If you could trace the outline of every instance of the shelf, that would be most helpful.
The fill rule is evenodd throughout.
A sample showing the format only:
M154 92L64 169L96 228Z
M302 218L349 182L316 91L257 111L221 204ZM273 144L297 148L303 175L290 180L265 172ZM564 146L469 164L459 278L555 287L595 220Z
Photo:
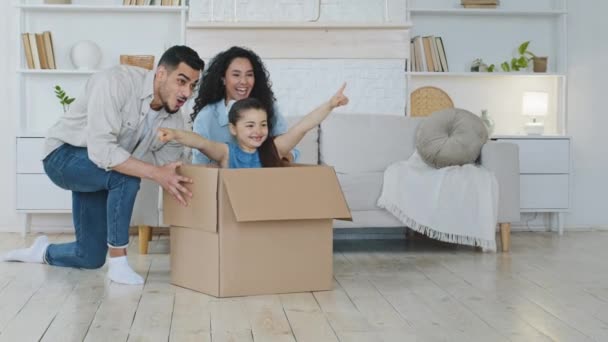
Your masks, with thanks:
M47 134L47 132L46 131L36 130L38 131L33 130L29 130L21 129L16 135L17 138L45 138Z
M24 74L51 74L56 75L60 74L81 75L90 75L95 73L100 70L88 70L66 69L19 69L18 72Z
M479 77L565 77L565 74L557 73L536 73L504 72L405 72L406 75L410 75L414 77Z
M494 9L466 9L462 8L444 9L425 9L421 8L419 9L410 9L410 13L414 15L435 15L472 16L549 16L557 16L564 15L568 12L561 10L538 10L534 11L518 10Z
M188 6L139 6L107 5L103 6L89 5L66 5L19 5L15 7L30 11L55 12L179 12L187 10Z
M19 213L41 214L68 214L72 213L72 211L68 209L16 209L16 212Z
M507 135L503 134L498 134L500 135L493 135L489 138L492 140L507 139L521 139L525 140L536 139L542 139L540 140L546 139L548 140L557 139L561 140L566 139L570 139L570 136L566 135L551 134L545 135L537 135L515 134L511 134Z
M411 23L394 23L388 22L384 23L362 22L238 22L219 22L197 21L193 21L186 23L186 28L219 29L241 29L245 28L254 29L408 29L412 27Z

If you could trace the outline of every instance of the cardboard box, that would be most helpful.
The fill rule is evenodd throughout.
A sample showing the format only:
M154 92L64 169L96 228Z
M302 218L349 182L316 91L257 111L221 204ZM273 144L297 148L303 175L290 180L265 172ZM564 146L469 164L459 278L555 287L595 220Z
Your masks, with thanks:
M219 169L196 165L186 165L179 168L180 174L192 178L194 183L188 186L193 195L188 207L182 206L168 194L164 194L164 221L171 226L171 283L218 297L330 290L333 283L333 239L332 222L334 218L351 220L351 216L333 168L324 166L305 166L278 168L248 169Z

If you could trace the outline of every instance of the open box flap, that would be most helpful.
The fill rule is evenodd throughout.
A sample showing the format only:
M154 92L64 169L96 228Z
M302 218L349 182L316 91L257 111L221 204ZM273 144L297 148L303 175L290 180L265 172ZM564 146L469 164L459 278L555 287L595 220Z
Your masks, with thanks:
M225 169L220 171L221 183L226 191L238 222L245 222L275 220L333 219L353 220L333 168L324 166L311 166L309 167L293 167L250 169Z

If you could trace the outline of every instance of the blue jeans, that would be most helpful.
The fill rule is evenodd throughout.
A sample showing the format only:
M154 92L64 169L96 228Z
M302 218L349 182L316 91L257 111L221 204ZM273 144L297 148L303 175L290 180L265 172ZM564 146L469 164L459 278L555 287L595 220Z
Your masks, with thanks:
M120 248L128 246L129 238L128 232L135 200L140 184L140 179L113 171L106 171L96 165L89 159L86 148L64 144L47 156L43 161L45 172L54 183L64 189L72 191L72 212L76 238L76 242L49 245L45 255L46 262L51 265L92 269L101 267L105 263L108 246Z

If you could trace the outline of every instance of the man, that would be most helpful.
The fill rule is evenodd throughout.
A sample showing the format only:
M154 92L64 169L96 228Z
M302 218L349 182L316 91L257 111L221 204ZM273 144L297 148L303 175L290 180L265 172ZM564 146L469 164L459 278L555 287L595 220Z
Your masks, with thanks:
M84 93L72 105L70 109L49 131L45 144L44 170L52 181L59 186L72 192L72 207L76 238L75 242L50 245L46 236L38 237L30 248L11 251L3 258L8 261L36 262L59 266L91 269L103 267L109 247L109 278L117 283L130 284L143 284L143 278L131 269L126 260L126 249L129 239L128 230L141 178L149 179L159 184L185 206L191 194L182 184L192 181L176 173L183 150L182 145L160 142L156 137L158 127L184 128L184 120L180 109L192 94L204 64L196 52L185 46L173 46L164 53L154 72L131 66L118 66L94 75L87 82ZM142 162L144 156L153 158L154 164Z

